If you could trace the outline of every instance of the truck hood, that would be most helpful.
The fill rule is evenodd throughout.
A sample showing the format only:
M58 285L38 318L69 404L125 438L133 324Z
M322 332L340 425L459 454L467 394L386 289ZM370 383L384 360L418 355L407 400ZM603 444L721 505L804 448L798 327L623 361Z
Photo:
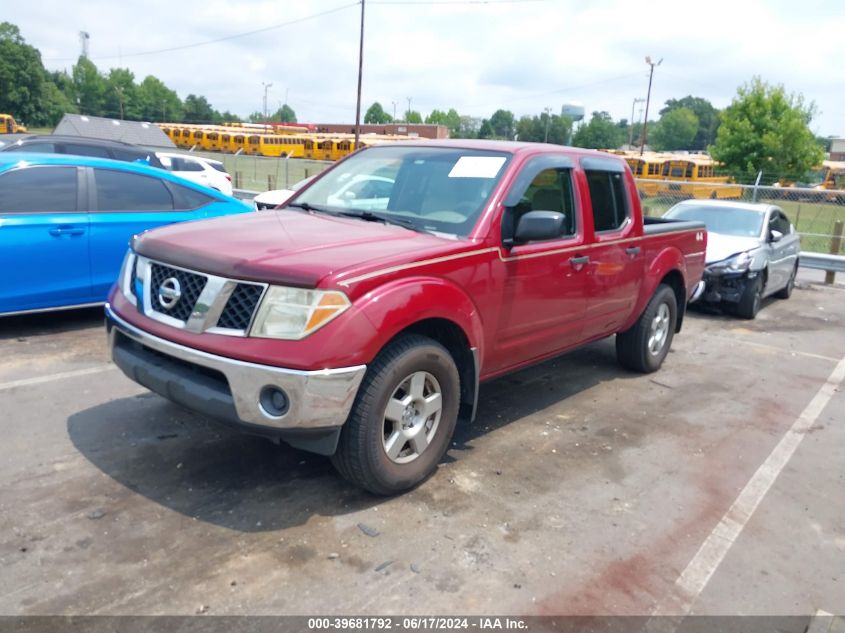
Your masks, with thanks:
M711 232L708 231L705 263L709 264L717 262L744 251L748 251L759 247L761 244L760 238L735 236Z
M172 225L147 232L135 238L132 248L140 254L162 262L198 271L226 277L302 287L315 287L326 277L347 273L346 277L405 262L439 256L473 247L473 243L440 237L378 222L282 209Z

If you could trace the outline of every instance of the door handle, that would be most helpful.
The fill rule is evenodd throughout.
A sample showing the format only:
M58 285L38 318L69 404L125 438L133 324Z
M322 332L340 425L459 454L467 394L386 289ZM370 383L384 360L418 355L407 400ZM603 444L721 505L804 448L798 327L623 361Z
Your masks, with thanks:
M629 247L625 249L625 252L629 255L633 256L637 255L641 252L641 248L639 246L635 246L633 247Z
M49 229L49 234L53 236L59 237L65 235L69 235L74 236L83 235L85 231L85 228L73 227L56 227Z
M590 256L579 256L577 257L573 257L569 259L570 264L574 266L578 266L586 264L590 261Z

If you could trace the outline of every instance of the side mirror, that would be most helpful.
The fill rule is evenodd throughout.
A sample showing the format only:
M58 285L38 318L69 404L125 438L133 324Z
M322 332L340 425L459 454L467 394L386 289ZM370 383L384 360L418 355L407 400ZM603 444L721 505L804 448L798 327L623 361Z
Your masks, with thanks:
M784 237L783 233L777 230L774 229L770 231L770 242L774 242L772 243L778 242Z
M565 219L565 215L559 212L538 210L525 213L519 219L514 236L513 243L522 243L530 241L535 241L553 239L562 236Z

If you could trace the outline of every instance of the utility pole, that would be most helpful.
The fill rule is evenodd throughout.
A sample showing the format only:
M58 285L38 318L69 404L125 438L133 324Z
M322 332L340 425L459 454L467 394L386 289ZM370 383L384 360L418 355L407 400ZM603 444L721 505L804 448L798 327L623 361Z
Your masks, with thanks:
M408 107L405 119L407 120L404 122L409 123L409 119L411 111L411 109L412 97L407 97Z
M268 115L268 92L269 88L274 84L269 83L261 82L264 89L263 104L263 115L266 122Z
M645 61L650 67L649 81L646 102L645 117L643 123L643 128L641 137L640 156L643 155L647 139L647 132L648 114L653 75L655 66L659 66L663 61L662 57L657 63L653 62L650 56L646 56Z
M629 150L632 146L633 140L634 114L635 108L637 104L645 102L645 100L641 98L634 98L632 105L632 111L631 118L629 121L630 130L629 128L629 143L628 141Z
M544 139L544 143L548 143L548 137L550 121L550 116L551 108L547 106L544 110L547 116L546 119L545 132Z
M123 89L119 86L115 86L115 91L118 96L120 108L120 116L121 120L124 120L124 116L123 93Z
M392 102L393 110L392 123L395 123L396 121L396 112L397 102L393 101Z
M358 147L360 132L360 114L361 108L362 86L363 49L364 41L365 0L361 0L361 6L360 34L359 43L359 56L358 71L357 94L356 108L355 131L354 141L356 150Z

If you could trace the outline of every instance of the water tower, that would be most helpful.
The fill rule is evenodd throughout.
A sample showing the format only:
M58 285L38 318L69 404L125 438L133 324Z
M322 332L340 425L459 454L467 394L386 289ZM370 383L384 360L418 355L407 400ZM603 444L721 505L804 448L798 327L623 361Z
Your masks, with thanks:
M575 101L563 104L561 111L561 115L569 118L575 122L579 122L583 120L585 115L585 110L583 104Z

